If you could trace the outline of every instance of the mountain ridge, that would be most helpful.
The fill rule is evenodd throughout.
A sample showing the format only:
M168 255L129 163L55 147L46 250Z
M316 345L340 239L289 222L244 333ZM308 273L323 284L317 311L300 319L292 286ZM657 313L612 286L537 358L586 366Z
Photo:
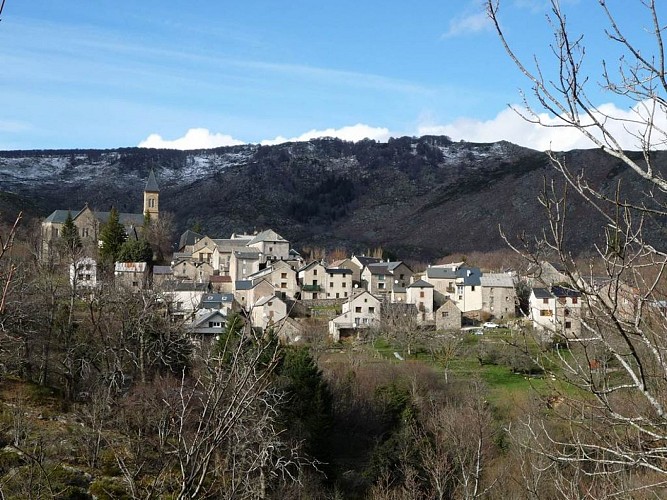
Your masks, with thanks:
M539 234L545 222L537 197L545 179L562 183L545 154L506 142L486 143L455 142L444 136L401 137L382 143L367 139L355 143L329 138L271 146L245 145L193 151L134 148L99 150L0 151L0 210L6 218L27 205L29 216L44 217L57 208L78 211L87 201L94 209L107 210L113 205L121 211L141 210L141 194L150 170L154 170L161 188L160 210L174 213L177 234L199 222L207 234L217 237L271 227L298 246L344 247L353 252L380 246L403 258L432 259L455 252L490 251L506 247L497 228L502 225L507 234ZM573 170L583 169L601 190L612 192L620 180L628 197L637 195L642 189L622 162L594 149L561 153ZM603 237L602 220L581 200L573 199L570 211L574 218L566 242L579 253ZM658 152L658 164L665 164L665 154ZM659 238L665 238L659 225L655 229Z

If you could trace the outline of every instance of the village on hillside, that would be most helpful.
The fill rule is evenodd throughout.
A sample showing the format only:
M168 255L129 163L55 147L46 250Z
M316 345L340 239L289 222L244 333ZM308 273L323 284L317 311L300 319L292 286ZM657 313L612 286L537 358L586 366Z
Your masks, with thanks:
M424 271L416 272L402 260L387 261L378 256L353 255L330 262L323 260L305 260L286 239L270 228L252 234L206 235L190 230L183 232L169 265L152 265L152 260L137 262L114 261L112 277L116 284L134 291L152 290L173 320L182 322L195 337L212 337L221 334L231 313L239 313L260 331L272 328L286 344L312 340L314 319L320 326L320 334L333 342L346 338L362 338L375 327L406 327L419 331L470 331L481 334L484 330L519 320L547 333L569 338L576 337L581 331L581 292L568 285L573 279L561 263L544 261L528 276L518 276L515 271L487 272L463 262L428 265ZM70 283L81 294L102 283L96 255L104 248L100 235L111 213L94 211L87 206L75 215L66 210L56 210L42 222L42 259L62 258L60 242L69 216L81 241L81 250L69 264ZM121 213L117 215L128 240L141 240L145 224L159 220L159 186L152 171L145 186L143 213ZM516 297L518 280L528 285L529 297Z

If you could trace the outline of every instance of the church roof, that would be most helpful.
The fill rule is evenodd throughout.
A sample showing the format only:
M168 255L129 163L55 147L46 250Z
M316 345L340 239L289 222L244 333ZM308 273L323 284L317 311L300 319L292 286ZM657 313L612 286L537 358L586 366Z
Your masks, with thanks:
M69 210L56 210L46 218L44 222L51 223L64 223L66 220L68 214L73 212ZM76 213L73 213L72 218L76 217Z
M155 177L154 171L151 169L148 179L145 186L144 191L147 192L159 193L160 190Z

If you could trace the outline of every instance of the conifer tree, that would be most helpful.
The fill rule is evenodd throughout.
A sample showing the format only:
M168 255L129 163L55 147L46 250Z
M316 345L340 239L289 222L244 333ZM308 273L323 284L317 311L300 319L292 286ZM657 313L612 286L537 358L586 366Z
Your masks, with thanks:
M74 256L76 252L82 248L82 243L77 228L74 223L71 213L69 211L62 228L61 238L64 243L66 250L70 256Z
M120 252L120 250L127 237L123 226L120 222L119 214L117 210L112 207L107 223L102 228L100 235L100 239L102 243L100 251L100 255L103 261L110 262L115 262Z

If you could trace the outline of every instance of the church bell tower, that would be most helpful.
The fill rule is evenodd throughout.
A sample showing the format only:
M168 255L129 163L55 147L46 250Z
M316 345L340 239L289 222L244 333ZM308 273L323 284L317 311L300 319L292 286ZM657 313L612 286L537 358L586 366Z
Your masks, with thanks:
M159 210L159 189L153 169L150 173L145 186L144 193L144 214L149 213L151 220L158 220Z

